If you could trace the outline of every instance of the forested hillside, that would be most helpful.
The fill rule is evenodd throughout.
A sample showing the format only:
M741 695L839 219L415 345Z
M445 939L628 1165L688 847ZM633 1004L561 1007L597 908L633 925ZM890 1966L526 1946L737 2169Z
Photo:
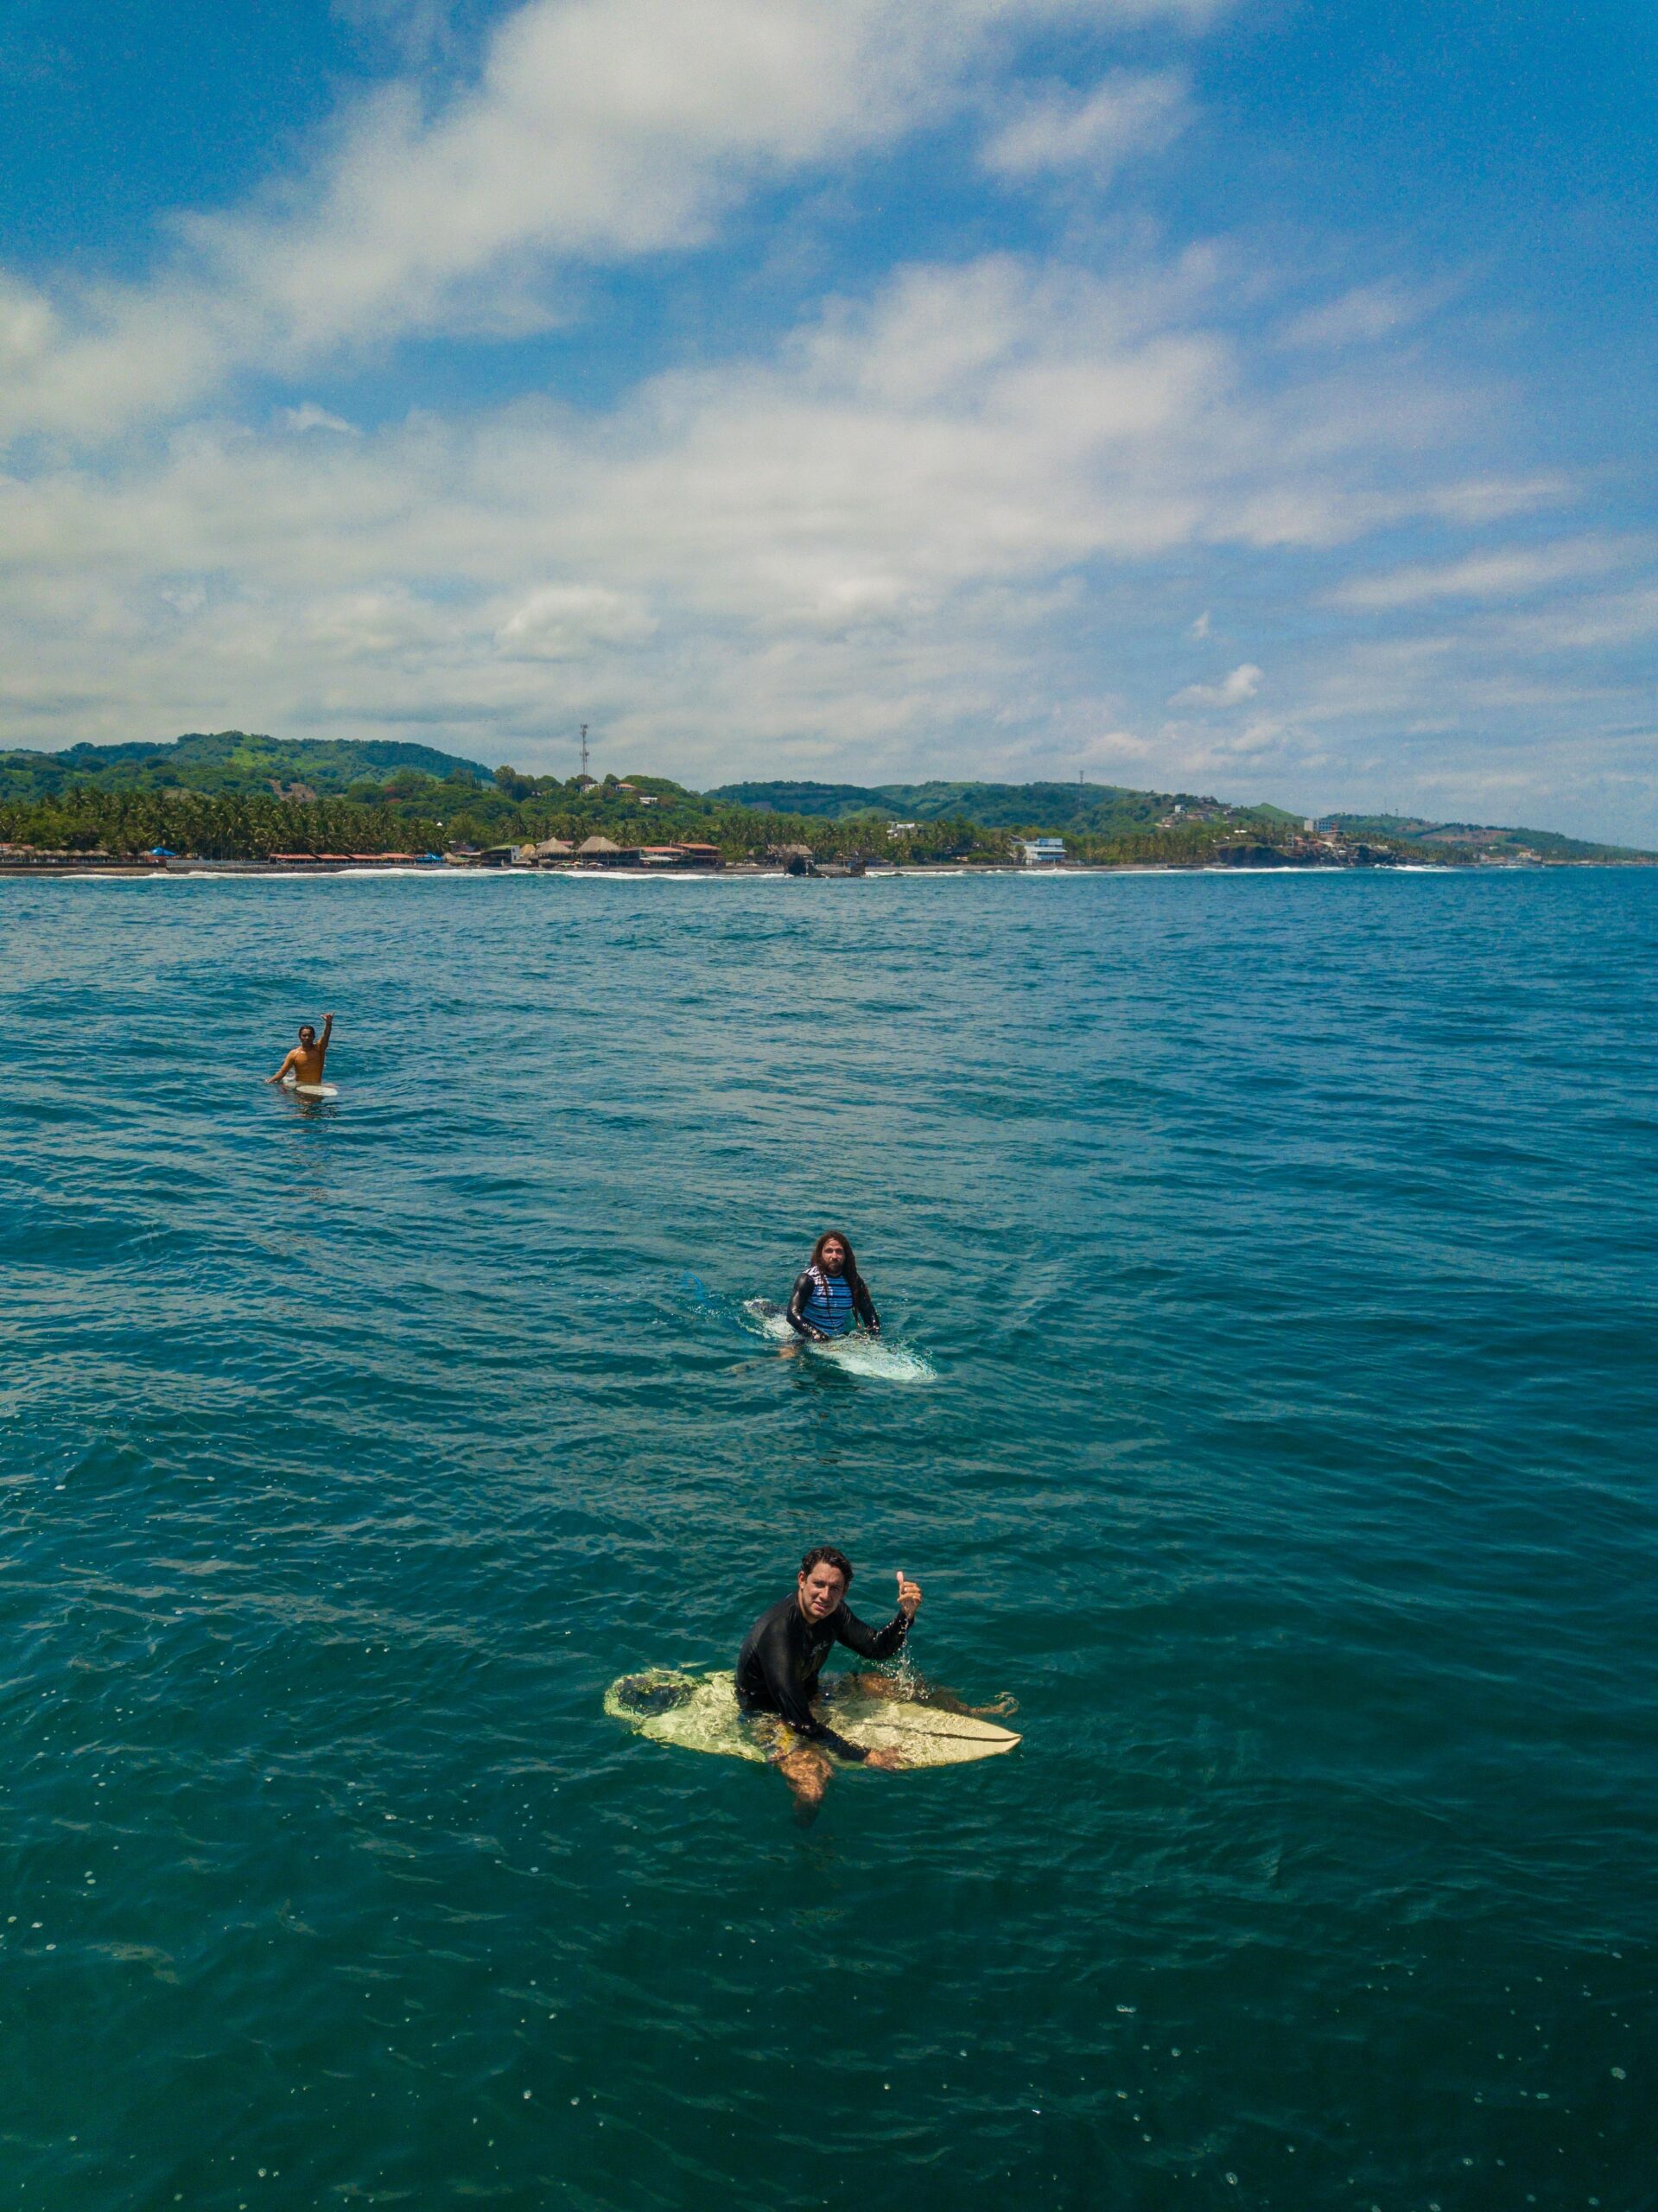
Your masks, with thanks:
M871 812L918 822L961 817L990 829L1068 830L1109 836L1153 830L1166 819L1249 823L1292 819L1275 808L1229 806L1211 797L1189 793L1165 793L1100 784L1039 782L1020 785L939 780L868 786L800 781L741 782L718 787L708 796L731 803L799 815L842 818Z
M1586 861L1651 860L1658 856L1638 849L1571 838L1556 832L1388 815L1343 815L1338 817L1344 832L1360 837L1407 838L1429 850L1445 848L1506 858L1529 855L1546 860Z
M47 851L187 852L207 857L256 857L274 851L375 853L603 835L622 847L690 841L715 844L728 859L760 859L791 845L822 857L1005 860L1013 831L1064 835L1073 859L1106 862L1197 861L1242 838L1265 846L1294 844L1300 820L1274 805L1236 806L1199 793L1162 793L1098 784L940 781L867 786L801 780L732 783L703 794L658 776L566 778L494 768L424 745L396 741L285 741L236 731L187 735L171 744L79 745L61 753L0 753L0 838ZM1407 856L1450 859L1640 860L1655 857L1539 831L1356 815L1340 818L1345 833Z
M492 780L489 771L475 763L421 744L396 741L278 741L269 736L231 731L187 734L168 743L79 744L60 753L0 751L0 799L18 802L52 798L74 785L113 792L192 791L219 797L352 797L376 799L402 776L413 778L412 790L432 779L457 779L467 786Z

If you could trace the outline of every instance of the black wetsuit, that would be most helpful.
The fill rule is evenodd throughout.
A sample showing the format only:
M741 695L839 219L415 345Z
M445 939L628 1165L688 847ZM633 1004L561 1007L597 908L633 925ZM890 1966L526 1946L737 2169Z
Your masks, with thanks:
M905 1642L911 1621L901 1611L886 1627L873 1630L851 1613L844 1603L822 1622L808 1622L793 1593L762 1615L744 1640L736 1670L736 1693L744 1713L776 1713L803 1738L823 1745L845 1759L861 1762L868 1753L842 1738L811 1713L820 1671L831 1648L839 1642L866 1659L884 1660L897 1652Z
M817 1341L829 1341L828 1332L816 1325L804 1310L818 1288L810 1267L797 1278L786 1309L786 1319L797 1335ZM861 1276L850 1284L852 1311L872 1334L880 1334L880 1321Z

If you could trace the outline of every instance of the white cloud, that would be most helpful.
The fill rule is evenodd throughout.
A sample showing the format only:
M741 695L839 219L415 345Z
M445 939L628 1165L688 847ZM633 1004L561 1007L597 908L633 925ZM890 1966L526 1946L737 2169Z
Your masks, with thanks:
M11 373L25 372L46 354L56 337L56 320L48 302L40 291L0 270L0 366Z
M744 194L810 165L885 144L961 105L993 39L1013 24L1085 14L1131 20L1160 10L1153 0L1079 10L1071 0L531 0L493 32L475 81L436 106L416 78L390 82L343 112L316 145L309 166L238 211L176 217L175 257L145 286L63 287L56 305L12 284L0 300L0 339L10 346L12 374L0 401L0 439L32 430L92 436L202 403L242 367L288 375L336 355L433 332L513 335L549 327L569 313L563 272L700 245ZM1161 12L1191 17L1185 0L1162 0Z
M440 96L413 73L345 109L294 172L240 209L175 222L149 282L96 288L0 278L0 422L28 435L0 487L0 701L10 741L52 744L228 724L365 736L414 729L491 758L544 759L552 725L592 719L639 760L689 776L792 766L1038 772L1131 762L1150 781L1295 767L1385 748L1534 744L1534 761L1559 760L1573 713L1645 730L1650 707L1625 670L1581 664L1646 644L1658 601L1638 577L1596 596L1578 588L1647 557L1632 539L1489 547L1338 582L1340 553L1375 531L1484 532L1573 494L1560 474L1502 463L1525 440L1507 399L1393 341L1435 302L1383 276L1261 331L1288 276L1225 246L1171 251L1084 225L1060 194L1088 268L1001 253L857 276L862 296L809 303L792 333L669 370L585 410L532 392L471 414L419 411L360 430L310 390L374 424L384 396L340 398L376 351L422 334L523 333L575 313L581 272L710 244L742 200L787 179L835 181L859 156L962 117L993 118L984 162L1008 180L1101 175L1182 129L1190 110L1178 73L1109 75L1090 91L1000 92L1023 32L1206 15L1204 0L533 0L478 44L476 68ZM1265 679L1252 662L1160 702L1211 631L1209 597L1238 607L1239 573L1275 644L1271 715L1249 708ZM431 0L336 0L391 29L413 60L459 47L480 11ZM1428 607L1445 634L1357 645L1311 598L1384 629ZM1594 770L1604 783L1636 770L1608 737ZM242 374L256 378L257 424L235 418Z
M289 432L298 435L318 430L353 436L358 434L355 427L346 420L312 402L307 402L296 406L286 407L278 410L278 421Z
M1453 563L1404 567L1380 575L1352 579L1327 594L1329 603L1350 608L1391 610L1443 599L1496 600L1523 596L1572 579L1598 574L1647 549L1640 543L1588 537L1544 546L1518 547L1468 556Z
M1293 317L1282 330L1283 343L1295 346L1334 347L1375 344L1416 323L1444 302L1445 293L1407 288L1390 279L1353 288L1333 301L1321 302Z
M1104 182L1133 156L1164 149L1186 126L1191 118L1187 79L1178 72L1139 74L1120 70L1109 75L1089 94L1060 86L1024 96L983 147L981 156L987 168L1005 177L1024 179L1054 170L1086 170L1096 181Z
M467 421L421 416L356 436L198 424L94 471L67 464L0 485L0 683L13 741L64 741L64 700L77 699L73 736L230 725L364 734L439 728L455 747L532 760L551 718L599 719L673 773L844 757L874 743L944 768L970 753L1029 764L1029 747L1051 743L1076 764L1101 729L1121 749L1138 741L1124 701L1097 702L1097 676L1071 639L1093 625L1104 574L1132 577L1147 556L1196 561L1211 546L1325 548L1443 503L1429 435L1456 426L1419 377L1252 385L1216 262L1195 255L1116 278L996 255L971 264L901 270L867 304L834 304L767 353L662 376L590 416L528 399ZM1187 701L1221 709L1245 703L1261 677L1250 663Z
M1504 620L1497 634L1504 645L1534 653L1616 648L1641 643L1658 634L1658 583L1649 582L1627 590L1593 594Z
M1481 526L1566 500L1574 489L1570 478L1557 471L1475 478L1444 484L1426 510L1458 526Z
M1242 664L1232 671L1217 685L1191 684L1174 694L1168 702L1172 706L1226 708L1240 705L1255 696L1262 680L1263 671L1253 664Z
M657 623L637 598L593 585L550 585L534 592L495 629L495 641L504 654L511 658L549 660L586 658L601 645L629 645L645 642L656 632Z
M1151 741L1129 730L1112 729L1086 738L1077 749L1077 757L1085 765L1101 765L1120 767L1146 760L1153 753Z
M460 39L454 0L333 0L333 13L354 29L378 38L405 64L421 64L453 51Z

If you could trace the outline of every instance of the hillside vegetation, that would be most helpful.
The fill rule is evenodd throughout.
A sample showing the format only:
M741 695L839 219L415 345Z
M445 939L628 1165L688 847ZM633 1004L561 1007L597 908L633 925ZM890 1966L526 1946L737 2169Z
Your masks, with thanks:
M1234 808L1211 798L1191 793L1166 793L1098 784L1044 782L1014 785L952 780L862 786L794 781L737 783L719 787L708 794L711 798L795 815L842 819L871 814L921 822L962 817L989 829L1081 832L1104 836L1152 831L1178 811L1194 821L1221 820L1253 826L1293 819L1275 808Z
M0 751L0 803L54 798L71 788L86 787L112 793L188 791L219 797L356 798L377 803L386 787L408 779L411 792L429 780L454 779L467 786L492 780L489 771L470 761L420 744L391 741L279 741L263 735L233 731L187 734L167 744L78 745L60 753Z
M1300 820L1274 806L1236 807L1206 796L1053 782L1013 785L941 781L867 786L805 781L740 782L702 793L656 775L570 779L496 769L421 744L279 740L245 732L189 734L171 744L79 745L61 753L0 753L0 839L45 850L137 855L157 849L215 858L261 858L273 852L375 854L604 836L622 847L695 841L716 845L727 860L762 859L790 846L822 858L1005 860L1012 831L1059 833L1075 858L1103 863L1196 863L1246 842L1266 849L1297 837ZM1395 857L1464 861L1525 853L1560 860L1633 860L1655 857L1540 832L1400 817L1343 817L1344 830Z
M1634 849L1571 838L1557 833L1518 827L1500 827L1459 822L1435 822L1427 818L1392 816L1340 816L1343 831L1357 837L1406 838L1428 849L1449 848L1504 858L1529 855L1546 860L1595 861L1650 860L1658 856Z

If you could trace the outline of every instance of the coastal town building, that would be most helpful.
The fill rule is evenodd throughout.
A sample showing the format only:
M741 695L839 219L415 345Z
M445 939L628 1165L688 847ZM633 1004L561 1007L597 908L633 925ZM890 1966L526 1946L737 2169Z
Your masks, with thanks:
M451 846L443 856L446 865L460 868L505 868L517 862L520 849L514 843L480 849L467 845Z
M1067 857L1064 840L1057 836L1045 836L1016 840L1016 847L1025 866L1056 866L1063 864Z

